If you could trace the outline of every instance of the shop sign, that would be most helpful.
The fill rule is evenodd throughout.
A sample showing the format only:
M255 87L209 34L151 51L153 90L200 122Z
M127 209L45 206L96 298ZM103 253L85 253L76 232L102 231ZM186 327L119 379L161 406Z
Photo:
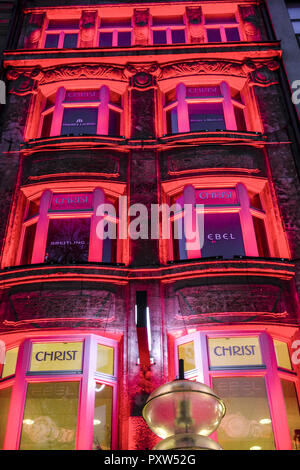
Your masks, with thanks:
M82 362L83 342L70 342L66 343L58 342L49 343L33 343L32 348L30 368L29 371L32 372L61 371L82 370Z
M222 368L258 366L263 365L259 341L259 338L254 336L252 337L232 337L210 338L208 340L210 367L215 368Z

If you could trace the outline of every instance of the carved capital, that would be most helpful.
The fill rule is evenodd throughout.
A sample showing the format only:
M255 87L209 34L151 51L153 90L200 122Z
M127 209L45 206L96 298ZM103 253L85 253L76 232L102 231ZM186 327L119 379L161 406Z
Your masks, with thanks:
M274 60L270 60L266 62L259 62L256 64L256 68L251 74L251 80L250 85L254 85L262 87L266 87L278 83L278 80L276 76L275 71L279 69L280 65L278 61Z
M150 15L148 7L147 9L134 9L133 20L133 26L135 41L135 45L139 45L144 46L149 44L150 40Z
M261 41L262 38L260 20L256 8L252 5L250 6L239 6L239 13L242 20L244 31L246 35L248 41Z
M80 47L93 47L94 43L94 39L96 32L96 27L98 14L97 11L83 11L82 14L80 22Z
M7 71L7 80L13 81L10 87L9 92L17 95L22 96L36 92L37 83L41 76L41 71L38 67L34 69L26 70L11 69Z
M156 77L160 71L158 63L152 63L136 64L128 63L125 70L126 75L130 78L130 84L132 88L147 89L156 86Z
M43 26L45 15L44 13L40 14L31 14L31 16L29 22L26 36L24 45L26 49L34 49L38 48Z
M188 24L188 29L190 37L190 42L193 43L204 43L205 41L205 33L203 25L203 21L202 8L200 7L186 7L186 13Z

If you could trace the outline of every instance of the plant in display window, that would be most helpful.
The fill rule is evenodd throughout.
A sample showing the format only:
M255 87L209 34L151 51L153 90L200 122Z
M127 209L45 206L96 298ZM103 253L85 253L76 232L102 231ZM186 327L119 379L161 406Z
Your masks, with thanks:
M63 87L60 87L55 94L49 95L44 101L44 105L40 127L39 134L41 138L56 136L69 136L102 135L119 136L121 128L122 102L122 97L117 93L112 91L104 84L100 89L78 90L67 90Z
M28 201L24 220L18 259L18 264L22 265L40 263L68 264L92 262L116 262L118 256L117 249L117 240L102 235L97 232L97 226L101 216L97 215L97 207L102 204L115 205L115 200L106 197L102 189L98 188L92 192L64 193L55 193L49 190L45 190L40 198ZM110 216L110 224L117 224L118 220L117 216ZM102 224L104 231L106 225Z

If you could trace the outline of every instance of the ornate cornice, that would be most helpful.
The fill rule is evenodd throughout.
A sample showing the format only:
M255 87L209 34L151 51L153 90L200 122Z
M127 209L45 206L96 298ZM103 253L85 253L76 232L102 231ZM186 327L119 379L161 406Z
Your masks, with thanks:
M83 64L61 65L43 69L39 67L32 68L18 67L12 68L7 71L7 79L15 81L10 90L14 94L24 95L35 91L37 82L42 85L67 80L96 79L107 79L125 82L130 81L132 86L139 88L146 88L155 84L156 80L161 81L173 78L195 75L215 75L236 76L250 78L251 85L266 86L277 82L274 72L281 66L276 59L258 60L252 60L248 59L241 62L236 61L209 59L207 60L193 60L170 63L163 65L153 62L136 64L131 62L124 66L119 66L108 64Z

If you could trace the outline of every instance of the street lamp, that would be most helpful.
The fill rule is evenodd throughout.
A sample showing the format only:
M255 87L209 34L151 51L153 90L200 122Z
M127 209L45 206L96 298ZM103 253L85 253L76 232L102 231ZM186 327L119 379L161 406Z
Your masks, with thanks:
M225 406L223 402L209 387L204 384L188 380L181 377L173 382L167 383L159 387L149 396L143 409L143 417L152 431L163 440L154 447L154 450L167 450L176 449L187 450L191 449L204 450L221 450L222 448L213 440L207 437L216 430L225 414Z

